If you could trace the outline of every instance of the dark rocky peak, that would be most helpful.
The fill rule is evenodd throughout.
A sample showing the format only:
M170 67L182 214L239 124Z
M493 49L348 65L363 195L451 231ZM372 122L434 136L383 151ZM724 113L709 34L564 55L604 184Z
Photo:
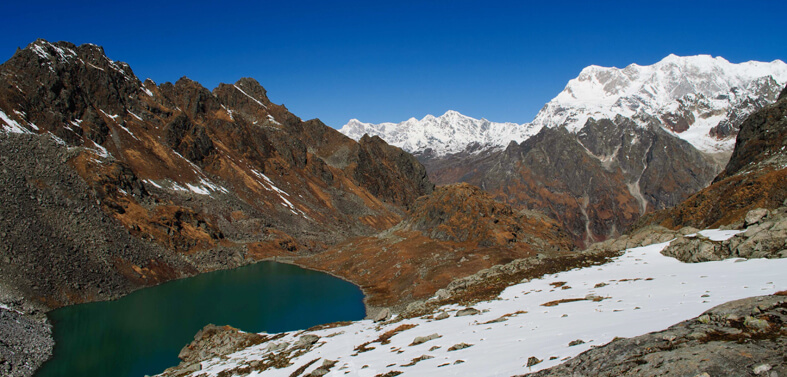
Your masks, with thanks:
M760 169L763 163L776 166L781 169L787 161L787 119L787 87L781 93L777 102L750 115L741 125L732 155L724 171L719 174L713 182L717 182L742 172Z
M358 141L359 148L357 155L352 157L355 167L353 174L354 179L362 186L367 188L371 193L386 202L408 208L416 198L432 192L434 185L429 179L425 168L415 157L399 148L388 144L377 136L370 137L366 135Z
M184 76L174 84L168 82L163 84L159 87L162 94L188 116L195 119L204 119L206 116L211 115L222 108L221 104L217 98L206 88L197 82L190 79Z
M260 101L264 106L271 103L267 96L267 92L265 88L256 80L252 78L245 77L238 80L234 85L237 89L242 90L244 94L248 95L253 100Z
M778 97L778 100L783 100L781 99L787 98L787 87L785 87L780 93Z
M73 122L80 122L94 113L120 120L127 112L138 110L135 99L145 95L140 83L127 64L112 61L106 57L100 47L93 45L76 46L68 42L52 43L39 39L17 53L0 67L0 105L6 113L17 114L19 123L27 125L31 131L38 127L40 132L49 131L67 141L73 141L80 138L82 130L72 127Z

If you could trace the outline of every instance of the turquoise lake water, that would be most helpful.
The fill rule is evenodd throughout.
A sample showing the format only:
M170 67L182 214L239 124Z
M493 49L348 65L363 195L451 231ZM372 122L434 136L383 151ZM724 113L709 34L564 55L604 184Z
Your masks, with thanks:
M193 340L194 335L207 324L229 325L248 332L279 332L300 329L331 322L362 319L365 314L362 292L358 287L330 275L276 262L262 262L232 270L213 272L140 290L115 301L82 304L59 309L49 313L56 344L53 358L38 371L35 377L108 376L117 377L153 375L179 363L177 356L181 348Z

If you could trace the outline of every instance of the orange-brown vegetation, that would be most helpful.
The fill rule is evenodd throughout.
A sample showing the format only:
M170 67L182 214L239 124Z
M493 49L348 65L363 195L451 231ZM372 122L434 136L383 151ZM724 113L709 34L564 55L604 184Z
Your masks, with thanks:
M571 242L552 219L532 213L528 215L513 211L510 206L498 202L479 189L467 184L437 187L433 194L418 199L413 205L407 218L394 228L374 236L353 238L341 243L321 254L296 260L300 264L337 275L359 284L367 295L367 304L374 306L394 306L429 297L455 279L470 275L482 269L542 253L546 255L560 255L568 253L572 248Z

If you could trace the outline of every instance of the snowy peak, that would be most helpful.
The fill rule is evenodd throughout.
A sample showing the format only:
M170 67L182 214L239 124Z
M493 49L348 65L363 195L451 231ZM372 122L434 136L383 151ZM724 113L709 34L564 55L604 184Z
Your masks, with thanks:
M505 123L492 122L485 119L477 119L466 116L454 110L450 110L438 117L429 114L420 120L412 118L400 123L383 123L375 124L362 122L356 119L351 120L338 131L358 141L365 133L371 136L379 136L387 142L412 153L425 151L429 149L437 155L442 155L461 152L473 143L485 147L496 147L501 148L508 144L511 140L522 141L537 133L540 128L534 128L527 124Z
M787 82L787 64L779 60L768 63L750 61L738 64L734 64L721 57L714 58L708 55L681 57L670 55L650 66L641 66L632 64L622 69L611 67L589 66L582 70L577 78L570 81L564 90L553 101L564 103L615 105L621 97L639 97L650 100L662 105L671 100L676 100L688 94L694 94L709 97L728 92L734 87L745 87L751 82L771 75L777 82Z
M565 89L546 105L538 114L533 123L540 126L553 127L564 126L574 133L583 127L588 119L613 119L619 115L631 118L643 126L656 123L674 135L689 142L701 151L730 153L734 145L734 138L741 121L750 113L775 100L779 90L787 81L787 64L779 60L768 63L752 61L738 64L731 63L724 58L705 55L682 57L671 55L648 67L632 64L622 69L611 67L590 66L582 70L577 78L570 80Z
M583 69L577 78L570 80L563 91L545 105L530 124L498 123L471 118L451 110L439 117L428 115L420 120L413 118L401 123L365 123L353 119L339 131L356 140L366 133L377 136L410 152L421 152L430 149L438 156L464 151L474 143L487 148L503 148L512 141L521 142L538 132L543 127L564 127L576 134L589 119L615 119L618 115L630 118L641 126L658 125L702 151L712 153L729 153L733 150L735 136L742 120L751 113L774 101L787 81L787 65L782 61L732 63L721 57L702 55L682 57L672 54L654 64L646 66L634 64L621 68L591 65Z

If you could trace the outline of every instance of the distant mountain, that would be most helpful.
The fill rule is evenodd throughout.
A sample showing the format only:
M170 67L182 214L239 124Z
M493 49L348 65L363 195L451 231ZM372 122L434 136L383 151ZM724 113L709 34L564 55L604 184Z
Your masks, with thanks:
M439 117L428 115L419 121L413 118L401 123L369 124L353 119L339 131L356 140L365 134L379 136L388 142L412 153L420 153L431 149L431 156L441 156L464 151L469 145L475 152L484 149L479 147L502 149L512 140L519 143L536 134L543 127L565 127L572 133L578 132L589 119L613 119L619 115L629 118L639 125L657 124L674 135L687 141L701 151L711 153L730 153L739 124L747 115L773 101L787 81L787 64L779 60L768 63L750 62L735 64L722 58L705 55L682 57L671 55L648 67L632 64L622 69L592 66L583 69L577 78L570 80L565 89L543 107L532 122L523 124L499 123L473 119L451 111Z
M678 228L683 226L702 227L715 227L744 223L747 212L756 208L774 209L787 205L787 86L781 93L778 101L752 114L742 123L731 158L723 171L714 179L712 184L673 208L668 208L645 216L638 222L637 227L656 224L672 228ZM779 248L783 248L787 245L780 240Z
M392 145L397 146L411 153L426 154L441 156L461 152L473 145L479 149L497 146L505 146L512 140L521 141L537 133L539 128L527 124L523 125L512 123L498 123L489 121L485 119L478 120L461 114L455 111L449 111L438 117L429 114L420 120L413 118L400 123L384 123L378 124L364 123L356 119L351 120L338 131L358 141L365 134L380 137Z

